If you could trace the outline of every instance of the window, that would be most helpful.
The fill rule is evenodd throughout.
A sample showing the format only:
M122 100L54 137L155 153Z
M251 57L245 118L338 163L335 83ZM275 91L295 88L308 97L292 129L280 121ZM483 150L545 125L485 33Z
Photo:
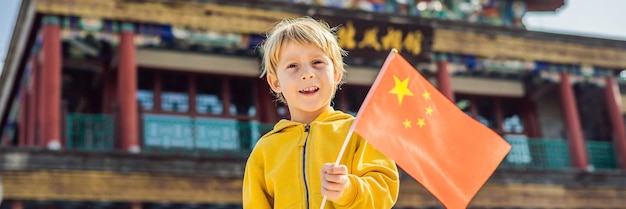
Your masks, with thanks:
M196 107L196 112L200 114L208 114L219 115L223 114L223 95L222 84L223 86L222 78L214 76L201 75L196 77Z
M501 129L506 133L511 133L520 134L524 133L524 126L520 112L520 102L512 99L501 99L502 114L503 120L501 125Z
M261 135L272 129L273 126L259 123L257 92L256 87L260 79L250 78L168 71L144 71L139 74L139 90L138 97L147 111L143 114L144 144L146 149L153 149L172 148L178 150L197 149L203 152L217 150L226 150L237 151L251 149ZM279 105L279 111L281 115L288 115L287 108L283 105Z
M254 80L245 78L229 78L230 102L229 111L232 116L248 116L252 117L256 116L256 109L255 100L256 96L255 91L256 87L255 86L256 82Z
M137 99L140 103L142 109L145 110L153 110L154 108L154 75L152 72L144 71L139 71L138 74L138 84Z
M489 97L469 95L459 95L455 95L456 101L456 105L464 112L486 126L501 134L526 134L524 125L521 106L522 100L514 98L507 98Z
M144 111L151 113L210 117L215 118L233 118L240 121L257 120L259 116L258 112L257 89L258 79L243 77L232 77L228 76L169 71L153 71L142 69L138 75L138 88L137 97ZM288 112L284 105L279 107L280 116L287 116Z
M161 110L168 112L189 112L189 102L188 75L179 73L169 72L165 72L161 74L162 87L161 98Z

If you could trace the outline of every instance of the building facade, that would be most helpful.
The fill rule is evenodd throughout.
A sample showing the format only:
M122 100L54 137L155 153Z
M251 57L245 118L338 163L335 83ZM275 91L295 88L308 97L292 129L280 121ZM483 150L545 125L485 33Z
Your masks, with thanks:
M346 84L341 87L332 103L335 108L355 115L389 51L395 48L462 110L503 136L512 146L511 152L470 204L469 208L626 208L626 134L624 122L626 81L620 74L626 67L626 42L613 40L526 31L520 19L526 11L553 11L565 4L562 0L419 1L369 0L317 1L242 0L232 1L208 0L113 0L39 0L22 2L0 81L0 146L0 174L3 191L2 209L69 208L131 208L135 209L204 208L241 208L241 186L246 157L258 139L280 119L290 117L287 108L275 100L264 78L259 78L262 52L257 48L272 25L284 18L311 16L337 27L341 46L348 51ZM395 208L442 208L441 204L408 175L402 174L401 192Z

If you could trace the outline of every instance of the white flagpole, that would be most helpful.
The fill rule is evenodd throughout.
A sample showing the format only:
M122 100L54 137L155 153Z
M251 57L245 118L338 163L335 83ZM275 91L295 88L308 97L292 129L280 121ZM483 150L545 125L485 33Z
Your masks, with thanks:
M351 126L342 146L342 147L334 164L337 165L338 165L344 153L350 138L351 138L352 135L354 130L354 124L355 124L354 122ZM327 197L325 194L321 203L320 209L324 209L327 198Z
M351 125L349 129L349 131L345 139L341 149L334 165L338 165L344 153L350 138L354 132L355 126L360 118L359 116L362 114L361 108L363 108L363 105L359 110L355 119ZM393 58L393 56L399 52L396 48L393 48L386 59L384 65L383 63L382 69L386 69L389 63L391 58ZM383 73L379 72L372 86L377 86L381 79ZM327 198L325 194L321 203L320 209L324 209ZM364 104L369 101L370 97L372 96L368 90L368 93L363 103Z

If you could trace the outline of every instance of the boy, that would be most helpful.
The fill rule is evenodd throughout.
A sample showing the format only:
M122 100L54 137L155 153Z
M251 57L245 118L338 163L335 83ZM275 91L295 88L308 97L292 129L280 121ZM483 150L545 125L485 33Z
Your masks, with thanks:
M266 76L269 85L280 101L286 103L290 112L290 120L281 120L275 125L274 129L262 137L254 148L246 164L243 186L243 208L261 209L266 208L319 208L324 195L329 199L325 208L391 208L396 201L399 188L399 177L395 163L372 147L362 138L354 133L338 166L330 162L335 162L354 117L336 110L329 106L337 88L342 82L344 71L343 56L347 53L339 47L335 36L327 25L307 17L282 21L270 32L263 46L264 52L263 59L264 67L262 76Z

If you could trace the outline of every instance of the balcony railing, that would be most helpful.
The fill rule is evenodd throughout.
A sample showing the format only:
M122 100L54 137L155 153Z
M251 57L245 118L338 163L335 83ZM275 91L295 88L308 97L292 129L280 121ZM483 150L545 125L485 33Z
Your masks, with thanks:
M245 158L261 136L273 128L272 124L253 122L241 122L236 120L201 117L197 117L145 114L142 119L143 130L142 145L143 152L151 153L193 155L212 157L222 157ZM536 169L540 170L567 169L572 169L569 150L567 141L562 139L528 138L523 135L505 135L504 138L512 145L512 149L500 165L502 169ZM94 151L112 151L114 147L114 128L112 116L106 115L67 114L67 149ZM596 169L617 169L616 154L612 141L586 141L589 163Z
M513 146L510 152L500 165L500 168L529 169L539 169L543 170L558 169L571 169L570 155L567 141L562 139L529 139L522 136L505 136L505 139ZM595 169L617 169L614 147L611 141L585 141L589 158L589 163Z
M217 157L246 157L254 146L259 138L273 128L273 124L267 124L255 122L241 122L233 120L210 118L194 118L177 116L145 114L143 120L144 132L143 148L144 152L199 155Z
M66 145L67 149L91 151L109 151L114 149L114 125L112 116L100 114L68 114L66 118L67 123L66 126Z
M179 116L157 115L146 114L143 118L143 134L142 145L143 152L153 153L172 154L199 155L217 157L246 157L259 138L272 129L274 125L255 122L240 122L232 120L209 118L195 118ZM86 114L67 114L66 148L73 150L96 151L113 151L115 142L113 116L98 114L94 115Z
M616 153L614 149L615 147L612 141L586 141L587 149L587 153L589 157L589 163L594 166L594 169L618 169L616 158Z
M512 146L511 150L500 166L502 168L531 169L566 169L571 168L570 164L569 153L566 141L559 139L528 139L524 137L505 136L505 138Z

